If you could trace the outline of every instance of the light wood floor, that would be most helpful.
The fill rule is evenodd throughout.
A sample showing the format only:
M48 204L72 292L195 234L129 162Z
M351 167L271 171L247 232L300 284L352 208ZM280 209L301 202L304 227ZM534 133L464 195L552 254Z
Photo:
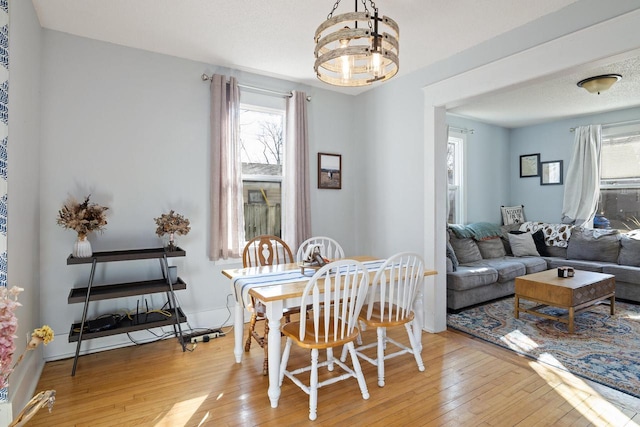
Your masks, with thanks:
M233 334L197 345L195 351L183 353L176 339L83 356L79 360L76 376L71 378L72 359L47 363L36 391L56 389L57 397L52 413L42 408L28 426L247 426L335 425L400 426L430 425L468 426L591 425L634 426L640 423L640 399L593 384L457 332L448 331L438 334L423 333L425 372L419 372L411 356L401 356L386 362L386 387L378 388L376 380L376 368L366 362L362 363L370 394L370 400L363 400L355 380L343 381L319 390L318 419L314 422L308 421L308 396L285 378L278 408L271 408L267 396L268 379L261 374L263 352L258 346L252 347L241 364L235 364L233 354ZM307 363L307 353L295 348L290 363ZM403 328L389 331L389 335L403 342L408 342ZM365 331L364 338L369 341L375 336L373 331Z

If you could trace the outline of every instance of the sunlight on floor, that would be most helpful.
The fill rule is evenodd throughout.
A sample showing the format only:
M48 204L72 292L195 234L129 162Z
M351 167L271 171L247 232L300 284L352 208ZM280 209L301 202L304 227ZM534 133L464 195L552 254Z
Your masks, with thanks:
M520 352L528 352L538 347L537 343L536 343L527 336L518 330L515 330L503 336L501 339L508 347L515 351Z
M569 372L556 369L539 362L532 361L529 364L538 374L542 378L567 402L580 412L583 417L595 426L639 426L634 422L618 408L610 403L593 389L584 381ZM552 359L556 365L561 366L559 361L548 354L544 354L545 359Z
M182 420L188 420L201 406L208 396L207 394L194 398L178 402L172 406L172 408L165 413L163 417L157 420L157 425L177 425L175 421ZM198 424L202 426L208 417L208 412Z

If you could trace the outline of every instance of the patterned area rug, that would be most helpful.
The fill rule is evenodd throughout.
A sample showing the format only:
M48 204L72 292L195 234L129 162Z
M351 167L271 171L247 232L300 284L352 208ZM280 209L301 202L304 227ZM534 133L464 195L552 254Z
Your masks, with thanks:
M591 307L575 315L575 334L569 334L567 324L542 318L525 313L520 313L520 319L514 319L514 301L512 297L454 314L448 314L448 326L540 361L570 372L575 375L594 381L640 398L640 306L616 301L615 316L610 315L609 305L602 304ZM542 311L558 316L564 314L566 310L548 307ZM534 306L525 301L520 302L524 305Z

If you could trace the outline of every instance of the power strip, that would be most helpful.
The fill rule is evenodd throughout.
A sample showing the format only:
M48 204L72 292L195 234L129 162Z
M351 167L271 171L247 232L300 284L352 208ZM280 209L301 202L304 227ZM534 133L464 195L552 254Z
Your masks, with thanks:
M201 335L194 337L192 337L190 342L192 343L203 342L208 342L211 340L225 335L224 333L216 331L217 332L213 332L206 334Z

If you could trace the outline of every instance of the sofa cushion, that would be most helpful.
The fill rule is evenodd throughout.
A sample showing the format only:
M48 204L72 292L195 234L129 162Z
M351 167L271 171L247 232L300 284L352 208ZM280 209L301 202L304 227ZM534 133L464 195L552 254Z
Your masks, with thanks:
M618 265L614 263L607 263L595 261L575 260L566 259L560 258L545 258L549 269L553 269L558 267L567 266L572 267L576 269L595 272L603 272L604 266Z
M545 236L543 231L541 229L531 234L533 238L536 249L540 256L550 256L545 240Z
M466 266L460 265L457 271L453 272L447 274L447 288L458 291L462 291L495 283L498 279L498 274L496 270L485 266Z
M632 235L622 235L620 239L620 250L618 260L618 264L632 266L640 267L640 236L638 235L630 236Z
M567 259L599 261L604 262L617 263L619 254L620 243L619 242L619 234L617 230L589 229L579 227L573 229L569 242L567 250Z
M526 274L530 274L539 272L544 271L548 269L546 260L542 258L536 257L519 257L514 259L515 261L524 265L526 269Z
M471 238L463 238L461 239L451 235L450 243L460 264L465 264L480 260L483 258L478 247L475 241Z
M500 237L495 237L482 240L477 242L477 244L483 259L496 258L500 258L505 256L506 252L504 246Z
M446 246L446 255L447 259L451 264L452 271L456 271L458 267L459 263L454 250L449 241L447 241Z
M477 261L472 264L474 266L484 266L496 270L498 274L497 280L500 284L514 279L516 277L521 276L526 274L526 267L515 258L511 257L504 257L502 258L496 258Z
M520 234L509 234L509 241L513 255L517 257L526 256L540 256L537 250L531 233L527 232Z
M637 267L620 265L605 265L603 268L603 273L615 275L616 282L624 282L640 286L640 271Z

